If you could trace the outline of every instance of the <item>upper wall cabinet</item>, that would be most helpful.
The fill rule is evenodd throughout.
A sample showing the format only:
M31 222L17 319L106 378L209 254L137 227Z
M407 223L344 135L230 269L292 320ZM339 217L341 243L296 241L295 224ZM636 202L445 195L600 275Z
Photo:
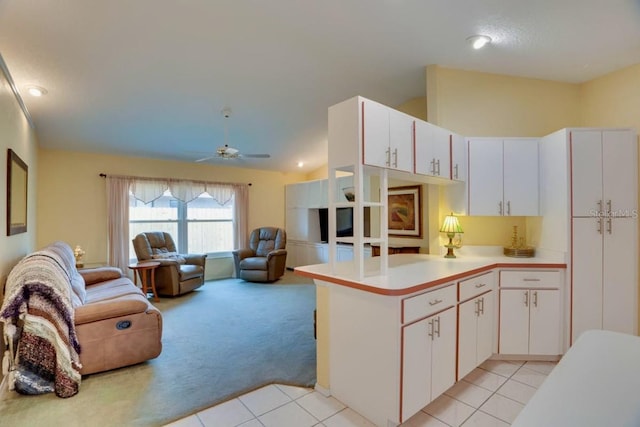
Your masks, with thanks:
M362 98L362 116L363 164L382 167L409 172L413 172L413 117L378 103Z
M539 211L538 206L538 139L530 138L470 138L468 142L468 181L469 215L508 216L537 216Z
M629 185L623 184L629 181L629 171L635 170L637 162L636 149L637 142L632 131L628 130L597 130L586 129L571 131L572 175L573 188L572 195L573 217L592 217L608 213L616 217L632 215L637 206L636 194L629 190Z
M445 129L420 120L414 120L415 168L415 173L425 175L450 179L452 174L450 157L451 147L451 132Z
M467 178L467 145L464 137L456 134L451 134L451 179L456 181L465 182Z

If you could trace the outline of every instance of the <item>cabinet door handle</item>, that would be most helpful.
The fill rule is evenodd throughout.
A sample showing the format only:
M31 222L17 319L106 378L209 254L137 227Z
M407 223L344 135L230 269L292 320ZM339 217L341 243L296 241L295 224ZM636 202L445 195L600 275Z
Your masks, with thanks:
M612 213L612 204L611 200L607 200L607 216L610 217Z
M485 284L487 283L478 283L480 284L476 284L475 287L476 288L481 288L487 285Z
M501 201L500 200L498 204L499 206L499 215L503 215L503 202Z
M438 339L440 336L440 316L437 316L434 320L434 321L437 325L437 330L436 328L435 334L437 334Z
M476 300L475 301L475 314L478 318L480 314L480 300L478 299Z
M437 171L436 173L439 177L440 175L440 160L438 159L436 163L437 165Z
M396 168L398 167L398 148L394 149L394 163L393 167Z
M537 291L534 291L533 294L533 306L537 308L538 302L538 296Z
M601 200L599 200L596 202L597 206L598 215L601 216L603 212L602 213L603 207L603 201Z
M608 234L612 234L612 218L609 216L607 219L607 232Z
M484 315L484 297L483 297L479 299L480 303L480 314Z
M390 152L390 148L387 148L386 152L385 150L385 155L386 159L385 164L388 168L389 167L391 163L390 156L391 156Z
M523 278L523 281L528 282L538 282L541 280L538 278Z
M526 291L524 293L525 298L524 303L525 307L528 307L529 305L529 293L530 292Z
M429 301L429 305L433 306L443 302L443 300L441 299L434 299L436 300Z
M430 163L431 167L430 168L430 173L431 175L435 175L435 158L433 158Z
M458 179L458 165L457 163L454 167L454 178L457 179Z
M602 224L603 218L601 217L600 216L597 220L597 230L598 234L602 234Z
M429 328L428 335L429 337L430 335L432 341L434 338L434 324L433 326L434 320L432 319L428 321Z
M511 210L510 201L507 201L507 215L511 216L509 215L511 215Z

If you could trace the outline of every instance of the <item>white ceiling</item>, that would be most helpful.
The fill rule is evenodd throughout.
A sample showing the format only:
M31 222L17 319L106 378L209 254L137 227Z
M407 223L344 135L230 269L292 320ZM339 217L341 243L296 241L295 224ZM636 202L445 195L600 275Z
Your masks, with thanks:
M327 107L358 94L392 106L425 95L425 65L436 64L447 67L579 83L640 61L640 0L250 0L0 0L0 51L35 122L39 142L43 147L192 161L210 154L225 141L223 108L230 107L234 114L227 120L229 144L245 153L271 153L271 159L214 160L210 163L295 172L297 161L305 161L305 172L326 164ZM474 34L488 34L495 42L485 50L473 51L464 39ZM50 92L40 99L26 95L25 85L41 85Z

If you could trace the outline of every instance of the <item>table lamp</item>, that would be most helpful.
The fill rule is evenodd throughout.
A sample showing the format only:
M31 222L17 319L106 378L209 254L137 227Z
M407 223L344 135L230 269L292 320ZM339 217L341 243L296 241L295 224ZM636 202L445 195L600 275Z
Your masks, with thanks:
M446 216L443 224L439 232L447 233L446 234L450 241L445 246L448 250L444 258L456 258L456 257L452 249L456 246L452 243L456 233L464 233L459 223L458 218L451 213L450 215Z

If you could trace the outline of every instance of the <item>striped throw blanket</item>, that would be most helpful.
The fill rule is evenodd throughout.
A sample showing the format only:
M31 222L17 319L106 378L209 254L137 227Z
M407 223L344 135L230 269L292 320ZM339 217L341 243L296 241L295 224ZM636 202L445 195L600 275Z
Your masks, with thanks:
M40 394L53 392L60 397L70 397L78 393L81 380L79 359L80 347L75 331L73 306L71 300L70 272L68 262L55 245L28 255L14 267L7 278L5 296L0 312L0 321L4 322L5 342L9 343L11 350L4 355L9 361L9 386L22 394Z

